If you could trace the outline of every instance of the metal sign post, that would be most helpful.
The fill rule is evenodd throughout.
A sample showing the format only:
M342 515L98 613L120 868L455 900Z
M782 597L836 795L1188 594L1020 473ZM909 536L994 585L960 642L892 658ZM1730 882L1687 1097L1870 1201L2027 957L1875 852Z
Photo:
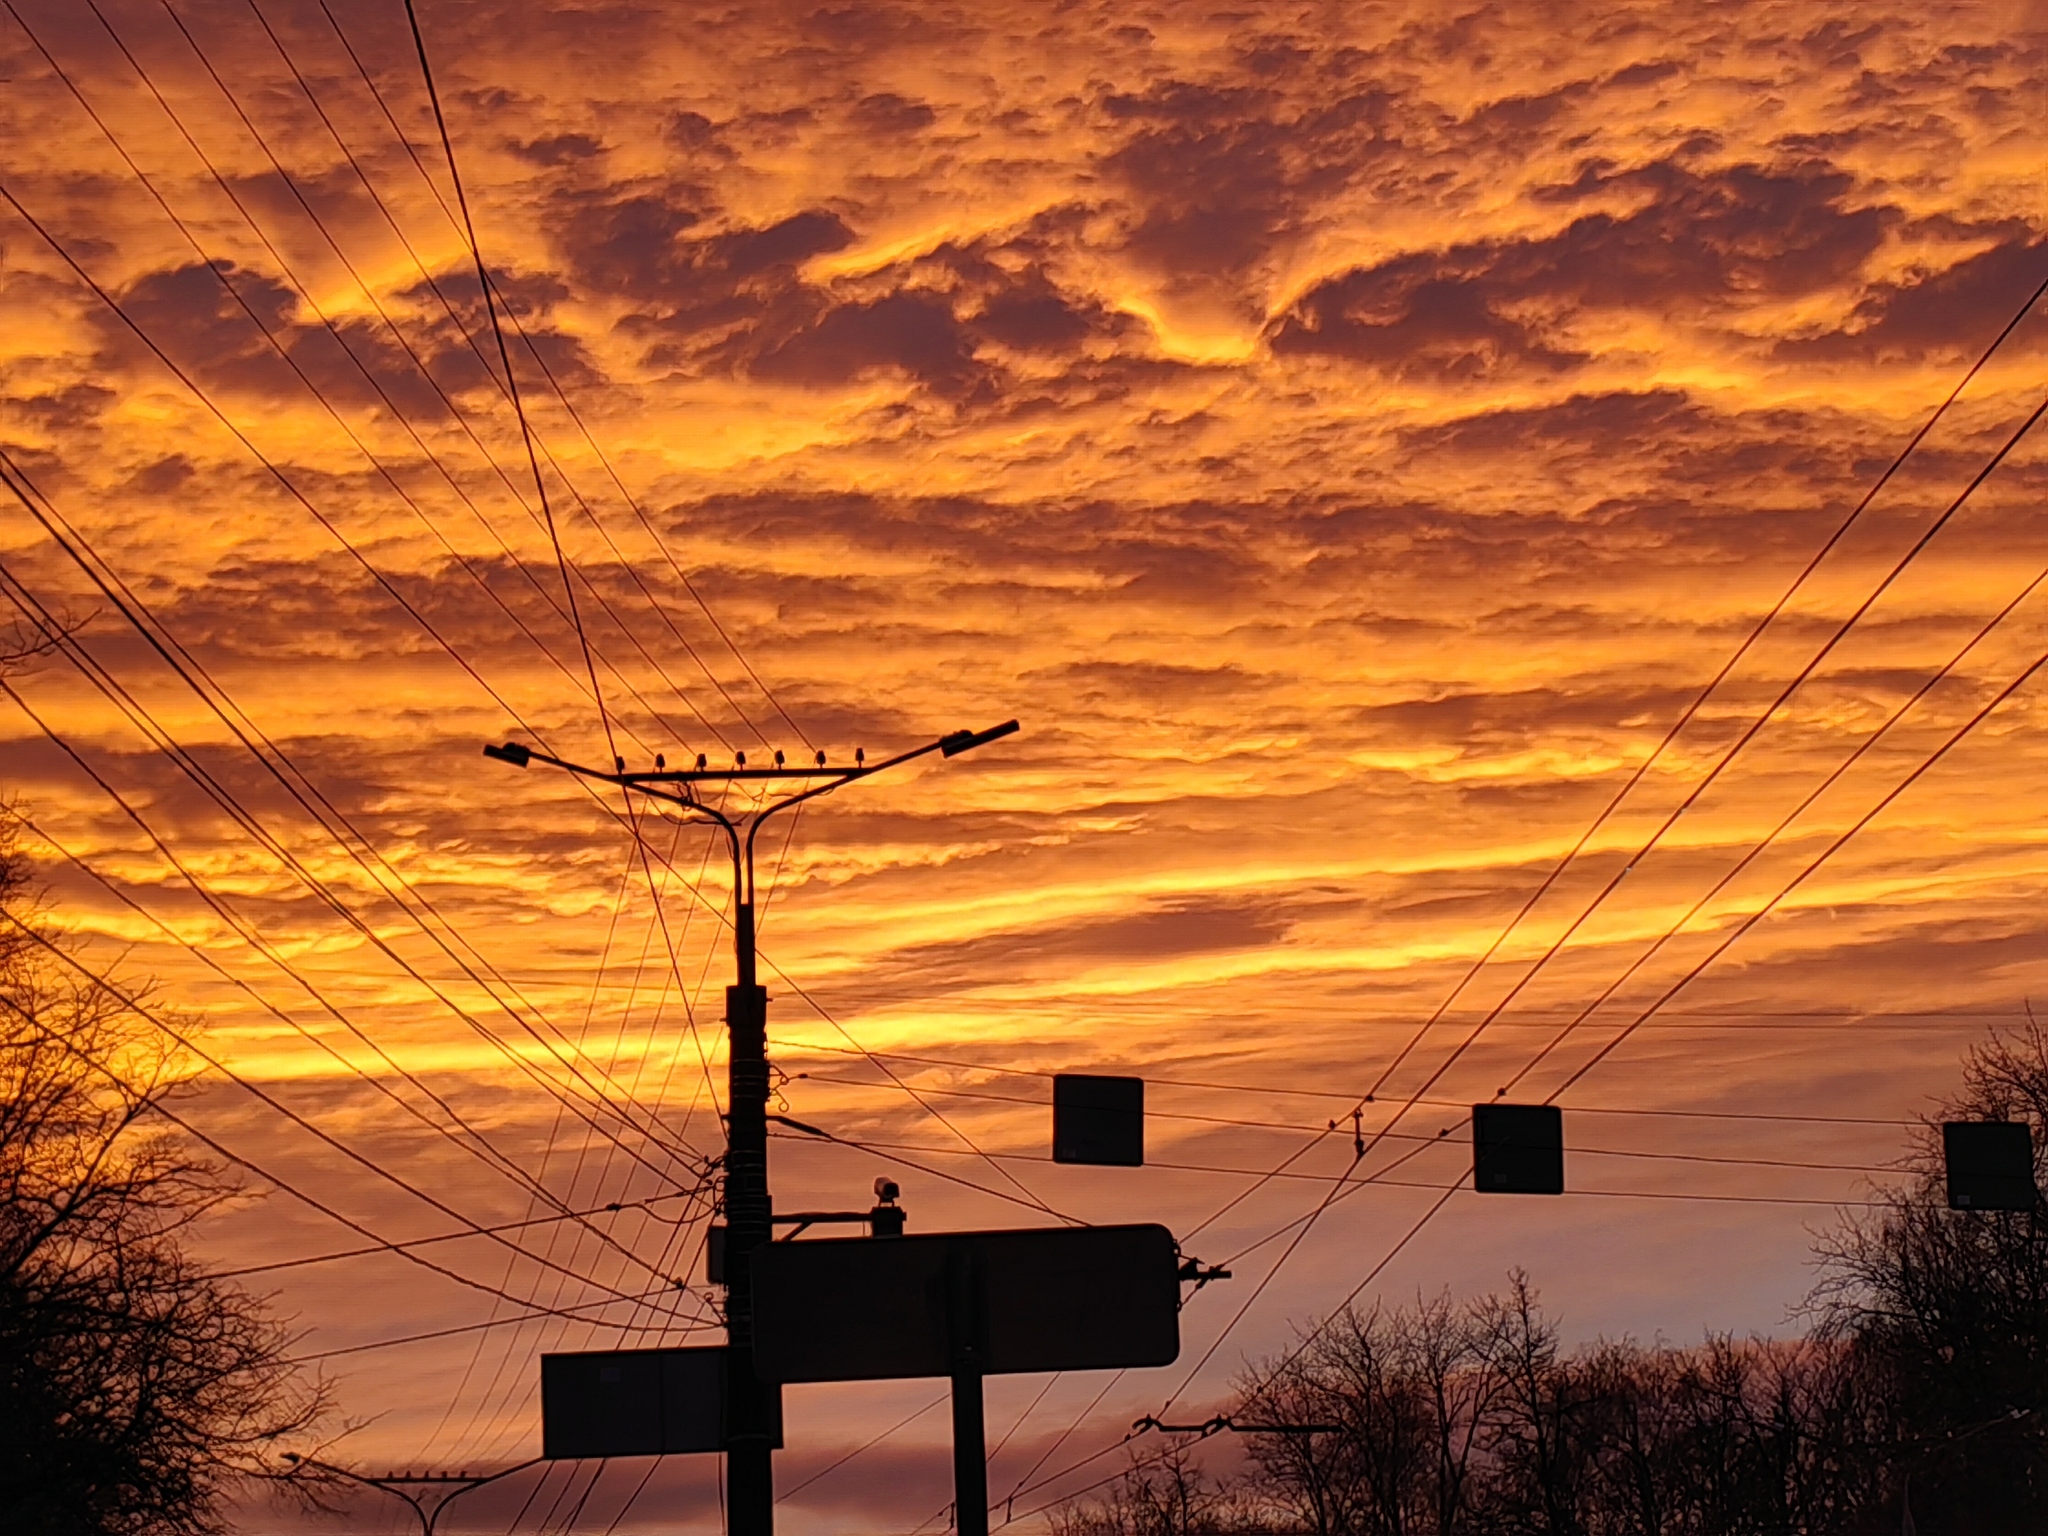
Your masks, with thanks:
M981 1253L968 1244L951 1244L945 1260L946 1326L950 1358L955 1498L955 1529L958 1536L987 1536L987 1486L983 1381L988 1333Z

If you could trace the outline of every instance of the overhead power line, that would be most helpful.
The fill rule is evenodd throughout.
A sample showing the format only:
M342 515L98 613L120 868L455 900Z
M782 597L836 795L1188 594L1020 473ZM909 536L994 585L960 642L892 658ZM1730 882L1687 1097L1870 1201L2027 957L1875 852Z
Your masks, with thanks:
M613 1299L570 1307L534 1307L507 1296L526 1309L510 1316L294 1355L282 1363L292 1365L303 1365L339 1357L473 1333L479 1333L538 1320L553 1318L565 1321L590 1323L600 1321L584 1316L590 1312L619 1305L621 1300ZM694 1322L663 1330L668 1333L715 1331L720 1326L715 1322ZM647 1291L641 1297L625 1298L640 1305L648 1299L673 1294L668 1288Z
M1497 1098L1507 1095L1592 1018L1621 988L1685 931L1686 927L1860 762L1965 661L2000 626L2048 580L2046 565L1997 612L1984 622L1946 662L1906 698L1825 777L1777 821L1775 825L1589 1003L1570 1020L1497 1091Z
M1884 1127L1905 1127L1920 1123L1909 1119L1801 1114L1574 1105L1573 1114L1620 1115L1635 1117L1674 1118ZM1147 1087L1183 1087L1260 1096L1276 1094L1352 1102L1358 1098L1355 1092L1201 1082L1144 1075ZM1147 1117L1257 1128L1312 1131L1327 1128L1299 1122L1261 1121L1164 1110L1147 1105ZM1052 1100L926 1086L921 1091L936 1095L1051 1108ZM889 1089L893 1084L832 1077L808 1072L795 1074L792 1081L825 1083L843 1087ZM1061 1074L960 1063L939 1063L975 1071L1048 1080ZM1468 1110L1471 1101L1447 1098L1421 1098L1419 1104ZM801 1049L831 1049L827 1047L797 1047Z
M246 832L327 907L551 1095L564 1092L409 961L264 826L218 778L203 766L72 635L66 634L31 592L0 570L11 596L75 667ZM377 874L363 857L376 851L266 736L245 721L212 679L201 687L202 667L146 621L146 612L119 578L108 578L63 535L71 530L55 520L54 509L4 451L0 449L0 478L170 667L286 791L376 880ZM649 1132L609 1099L570 1061L428 925L402 901L397 904L458 967L590 1092L593 1101L638 1135ZM41 730L78 761L77 755L46 723L31 715ZM308 798L310 793L341 825L331 824ZM587 1108L575 1111L595 1127ZM132 820L136 813L116 796ZM493 977L498 974L487 960L482 962Z
M588 673L607 748L607 756L616 760L616 743L598 679L587 632L584 627L530 427L498 314L497 302L476 231L413 0L403 0L423 79L435 120L495 343L541 508Z
M198 1043L189 1032L169 1022L139 998L95 970L16 915L0 907L0 918L26 940L161 1032L178 1047L289 1123L377 1178L468 1229L472 1235L486 1237L528 1261L546 1268L556 1268L535 1254L501 1236L347 1144L313 1120L290 1108L272 1093L241 1074ZM265 1177L374 1242L385 1246L386 1239L265 1173ZM396 1250L410 1262L435 1270L474 1288L498 1294L494 1289L438 1266L409 1251ZM0 991L0 1000L33 1024L33 1016ZM612 1289L591 1278L571 1273L578 1283L600 1291ZM210 1139L207 1144L227 1156L226 1150Z
M1647 757L1628 776L1581 835L1531 893L1484 952L1466 970L1428 1020L1384 1068L1371 1092L1378 1093L1449 1007L1474 980L1667 751L1866 512L1973 381L2048 292L2045 276L1832 532L1766 612L1751 627L1729 658L1687 704ZM1722 757L1679 809L1687 808L1846 634L1955 510L1952 505L1756 721ZM1554 945L1517 983L1516 992L1558 948ZM1645 845L1645 852L1680 813L1675 811ZM1490 1022L1516 993L1512 991L1487 1014ZM1594 901L1595 908L1613 886L1613 882Z
M648 1211L655 1205L677 1200L691 1201L701 1198L705 1191L694 1188L632 1201L618 1201L553 1215L487 1225L479 1231L468 1230L442 1233L416 1239L396 1240L374 1245L224 1269L208 1270L210 1279L228 1279L275 1272L467 1240L486 1233L492 1235L585 1220L596 1215L620 1213L631 1210Z
M293 353L272 333L233 276L232 267L210 253L69 74L15 9L12 0L2 0L56 75L270 349L298 379L377 474L485 597L579 689L587 688L451 540L349 422ZM511 567L566 625L572 616L540 583L421 434L313 291L263 228L249 204L207 152L93 0L87 0L104 30L209 177L262 245L281 276L396 423L507 558ZM306 216L419 375L524 511L526 502L475 429L364 278L175 12L170 12L182 35ZM714 733L692 702L586 576L591 593L656 673ZM655 722L684 742L689 738L644 697L626 674L607 659L606 666Z
M148 1106L221 1158L251 1173L329 1219L413 1264L467 1288L526 1306L525 1300L508 1296L503 1291L423 1257L389 1241L366 1226L287 1181L245 1155L233 1151L158 1100ZM15 925L24 935L82 973L94 984L108 987L112 994L239 1085L261 1096L261 1092L223 1068L126 995L9 913L0 909L0 917ZM76 1044L55 1036L94 1070L124 1088L121 1079ZM32 1026L39 1024L35 1016L5 992L0 990L0 1002ZM411 1193L417 1193L388 1173L371 1165L373 1172ZM459 1214L436 1204L436 1208L463 1221ZM614 1292L611 1301L636 1299ZM351 1153L352 1160L367 1161ZM595 1289L607 1289L585 1281ZM476 1235L485 1235L479 1226Z
M628 487L513 308L501 304L502 311L581 436L656 549L742 671L808 749L815 745L740 649L694 583L647 512ZM368 70L327 0L319 0L321 11L394 136L456 234L463 234L459 217L444 198L372 73ZM765 743L767 738L678 630L677 637L746 727Z
M2034 411L2017 431L1992 456L1964 490L1960 493L1928 528L1924 531L1907 552L1844 623L1840 624L1829 639L1800 672L1779 694L1765 712L1738 738L1737 742L1721 756L1704 781L1696 786L1677 810L1670 814L1624 869L1632 866L1697 798L1733 758L1744 747L1897 578L1909 563L1932 541L1933 538L1984 481L1998 466L2039 419L2044 410L2048 410L2048 401ZM1375 1133L1371 1145L1375 1146L1441 1077L1453 1062L1460 1058L1493 1018L1497 1016L1544 963L1560 949L1604 897L1619 883L1619 875L1610 881L1598 896L1516 983L1509 993L1489 1010L1487 1015L1474 1030L1453 1050L1449 1059L1418 1089L1406 1099L1394 1113ZM1927 422L1903 450L1821 553L1801 575L1793 590L1810 574L1828 550L1846 532L1847 522L1853 522L1868 505L1885 482L1887 482L1960 394L1963 387L1985 365L2043 294L2048 293L2048 281L2044 281L1980 357L1965 377L1954 389L1932 418ZM1856 826L1846 833L1819 857L1823 860L1859 828L1866 825L1872 816L1912 782L1916 781L1936 760L1958 741L1980 720L2014 691L2043 664L2048 664L2048 655L2046 655L1998 696L2000 696L1968 722L1926 763L1889 795ZM1337 1176L1328 1195L1321 1200L1309 1215L1299 1219L1299 1229L1295 1238L1261 1282L1252 1299L1255 1300L1298 1246L1316 1220L1339 1199L1365 1186L1350 1183L1351 1168ZM1182 1391L1188 1386L1250 1309L1248 1303L1240 1307L1198 1363L1195 1369L1167 1401L1167 1405L1159 1411L1162 1418ZM1389 1260L1400 1251L1448 1201L1452 1191L1447 1189L1438 1202L1432 1206L1386 1258L1355 1288L1339 1310L1359 1293ZM1415 1034L1380 1077L1374 1087L1373 1094L1377 1094L1395 1069L1419 1043L1444 1010L1442 1006ZM1588 1062L1555 1093L1550 1096L1552 1101L1566 1088L1576 1082L1634 1031L1635 1024L1611 1041L1591 1060ZM1506 939L1506 930L1474 965L1463 982L1461 980L1443 1007L1445 1007ZM1630 780L1599 817L1602 822L1619 804L1630 788L1647 772L1647 763ZM1564 859L1542 889L1546 889L1578 850L1584 847L1593 832L1590 830ZM1696 711L1734 664L1732 661L1701 695L1688 713ZM1661 998L1667 999L1706 967L1713 957L1711 956ZM1309 1143L1309 1146L1299 1149L1273 1171L1275 1176L1303 1155L1321 1138ZM1541 896L1541 889L1523 907L1522 912L1509 922L1509 931ZM1654 1002L1635 1023L1639 1025L1657 1008ZM1362 1146L1350 1165L1354 1169L1368 1148ZM1747 649L1765 625L1759 625L1742 648ZM1224 1209L1245 1198L1251 1192L1250 1188L1238 1195ZM1792 594L1790 590L1773 611L1773 614L1781 610ZM1744 924L1741 931L1746 931L1758 919L1753 917ZM1676 728L1666 738L1666 745L1678 733ZM1327 1325L1328 1317L1317 1327L1317 1334ZM1725 943L1713 953L1718 956L1727 946ZM1819 866L1819 859L1809 869L1806 873ZM1362 1108L1365 1100L1360 1101L1358 1108ZM1804 879L1805 873L1797 878ZM1306 1341L1299 1347L1306 1347ZM1261 1177L1260 1184L1266 1181ZM1661 753L1663 746L1657 750Z

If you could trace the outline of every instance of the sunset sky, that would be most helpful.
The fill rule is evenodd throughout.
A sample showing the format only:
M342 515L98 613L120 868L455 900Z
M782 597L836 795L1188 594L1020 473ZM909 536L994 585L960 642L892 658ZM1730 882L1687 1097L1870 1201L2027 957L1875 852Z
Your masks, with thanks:
M327 1454L352 1466L498 1467L538 1453L540 1353L715 1339L700 1253L722 1099L728 881L703 829L479 750L512 739L584 761L884 754L1015 716L1017 736L843 790L763 842L776 1111L854 1146L778 1126L771 1171L778 1207L865 1206L878 1173L899 1179L912 1230L1156 1219L1235 1276L1191 1299L1174 1368L990 1383L991 1491L1017 1519L1116 1470L1138 1414L1208 1415L1243 1375L1344 1301L1480 1290L1525 1267L1572 1340L1796 1330L1814 1234L1882 1181L1970 1043L2047 999L2048 673L2021 687L1796 886L1790 884L2048 650L2047 440L2026 437L1945 523L1939 520L2048 391L2048 314L2029 313L1663 752L1658 746L2048 274L2048 28L2025 4L1618 6L419 3L421 23L549 499L537 497L403 8L396 0L0 0L0 446L29 493L0 512L6 595L74 635L0 696L5 781L59 927L211 1057L179 1112L262 1174L197 1243L235 1271L495 1223L537 1223L483 1238L258 1272L354 1426ZM941 1382L790 1388L780 1521L791 1532L943 1532L951 1486ZM528 1473L476 1501L500 1529L717 1529L716 1457ZM1468 1106L1498 1091L1565 1105L1571 1195L1551 1200L1451 1194L1469 1172ZM1049 1073L1127 1071L1151 1083L1147 1169L1053 1167ZM401 1531L403 1510L364 1501L348 1529Z

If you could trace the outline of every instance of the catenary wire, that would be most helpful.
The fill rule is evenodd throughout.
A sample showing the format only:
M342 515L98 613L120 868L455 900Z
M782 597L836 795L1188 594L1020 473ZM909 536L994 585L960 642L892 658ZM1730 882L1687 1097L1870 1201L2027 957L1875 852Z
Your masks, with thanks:
M1328 1128L1298 1122L1263 1120L1168 1111L1147 1107L1147 1118L1247 1129L1328 1133ZM1705 1161L1733 1161L1765 1166L1845 1167L1849 1166L1786 1163L1755 1159L1723 1159L1691 1154L1622 1152L1615 1149L1573 1148L1593 1155L1642 1156ZM925 1088L926 1092L941 1096L1035 1107L1050 1108L1049 1101L955 1089ZM880 1089L886 1085L800 1073L794 1080L861 1088ZM1420 1132L1395 1132L1391 1140L1433 1141L1439 1138ZM1898 1128L1916 1123L1900 1120L1850 1121ZM1433 1100L1428 1102L1465 1110L1470 1106L1459 1101ZM1165 1168L1184 1166L1158 1162L1149 1156L1144 1166ZM954 1152L958 1149L921 1148L916 1150ZM1713 1118L1746 1119L1750 1116L1714 1116ZM1654 1115L1659 1111L1620 1112ZM990 1155L1001 1157L1018 1155L997 1152ZM1768 1117L1804 1120L1809 1117ZM1236 1173L1256 1170L1230 1170Z
M303 1365L337 1357L369 1352L490 1330L525 1322L544 1316L561 1316L607 1328L623 1326L585 1317L589 1312L622 1304L618 1299L607 1300L559 1309L536 1309L509 1316L299 1354L286 1358L282 1364ZM667 1331L677 1333L708 1331L722 1325L697 1322L680 1325ZM630 1298L637 1304L644 1304L644 1299L673 1295L669 1288L655 1288L644 1293L644 1298Z
M1896 1127L1911 1126L1919 1122L1907 1119L1774 1113L1574 1105L1574 1114L1593 1114ZM1349 1103L1359 1099L1355 1091L1156 1077L1148 1074L1144 1079L1148 1085L1263 1096L1276 1095L1308 1097ZM879 1052L890 1059L960 1070L1049 1081L1062 1074L1050 1071L1018 1068L895 1052ZM847 1048L809 1042L801 1044L785 1043L782 1049L795 1052L814 1051L856 1056L866 1054ZM1434 1107L1469 1108L1469 1101L1423 1097L1417 1102ZM1991 1018L2020 1017L2019 1012L1984 1015ZM1018 1100L1049 1107L1051 1100ZM885 1089L890 1084L878 1083L859 1085ZM826 1081L811 1074L807 1080Z

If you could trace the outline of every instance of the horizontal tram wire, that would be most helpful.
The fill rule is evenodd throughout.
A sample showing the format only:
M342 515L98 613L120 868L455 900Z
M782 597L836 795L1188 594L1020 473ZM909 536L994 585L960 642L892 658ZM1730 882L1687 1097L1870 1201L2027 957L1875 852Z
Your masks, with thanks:
M1850 1125L1880 1127L1908 1127L1921 1123L1910 1119L1749 1112L1572 1105L1573 1114L1582 1114ZM1232 1093L1310 1097L1344 1103L1359 1102L1357 1092L1144 1076L1146 1085ZM894 1052L878 1052L891 1059L996 1075L1048 1080L1064 1075L1050 1071L1016 1068ZM819 1044L784 1043L780 1049L789 1052L819 1051L847 1055L871 1054ZM1469 1108L1474 1101L1424 1097L1416 1102L1435 1107ZM1011 1101L1051 1107L1051 1099ZM934 1093L961 1092L927 1087L923 1091ZM876 1083L858 1085L885 1089L892 1084ZM814 1076L795 1080L828 1081ZM2025 1017L2017 1013L1997 1017Z
M1895 1166L1716 1157L1696 1154L1646 1152L1623 1149L1570 1147L1568 1154L1631 1160L1651 1160L1802 1171L1843 1172L1889 1176L1907 1176L1910 1171ZM1317 1184L1330 1184L1334 1176L1328 1173L1274 1172L1263 1168L1148 1160L1141 1168L1127 1171L1189 1172L1261 1179L1282 1178ZM1762 1200L1767 1203L1827 1206L1868 1202L1825 1199L1785 1199L1684 1191L1635 1191L1573 1188L1566 1193L1635 1198L1660 1198L1694 1200ZM834 1135L829 1139L838 1144L873 1154L913 1153L922 1156L974 1156L959 1148ZM982 1155L1004 1161L1053 1164L1051 1154L991 1151ZM1445 1137L1409 1133L1418 1153L1436 1145L1464 1148L1465 1143ZM1346 1182L1351 1186L1396 1183L1371 1172ZM971 1186L985 1193L997 1193L980 1186ZM920 1169L937 1175L939 1170Z
M209 1279L228 1279L384 1254L395 1250L416 1248L466 1240L484 1234L467 1230L441 1233L415 1239L394 1240L370 1246L222 1269L210 1269L206 1272ZM702 1197L707 1191L693 1188L631 1201L617 1201L553 1215L486 1225L482 1232L493 1234L583 1220L599 1215L648 1210L655 1205L677 1200L692 1201ZM679 1226L693 1219L687 1214L676 1218L657 1218Z
M1887 1169L1866 1165L1803 1163L1774 1160L1573 1146L1566 1149L1573 1154L1638 1157L1687 1161L1734 1163L1745 1165L1869 1172L1883 1172ZM1248 1129L1327 1134L1327 1127L1295 1122L1245 1119L1158 1110L1147 1107L1146 1118ZM928 1087L925 1091L945 1096L1044 1108L1050 1108L1049 1101ZM797 1080L876 1089L888 1086L800 1074ZM1390 1139L1429 1142L1442 1139L1441 1134L1408 1131L1390 1133ZM1148 1156L1145 1167L1172 1167L1177 1165L1159 1162ZM1915 1122L1875 1122L1888 1127L1907 1126ZM1296 1174L1291 1177L1323 1179L1329 1175ZM1449 1106L1462 1109L1468 1106L1452 1102ZM996 1152L992 1156L1021 1156ZM1256 1170L1226 1170L1232 1172L1250 1172ZM931 1148L905 1150L937 1151Z
M926 1152L935 1150L921 1147L882 1151L882 1144L856 1140L820 1131L778 1131L771 1128L768 1134L771 1139L837 1145L866 1153L894 1166L905 1167L1007 1203L1044 1214L1047 1209L1042 1203L911 1161L898 1153L902 1151ZM989 1153L975 1145L943 1148L945 1155L976 1158L993 1165L999 1161L999 1155ZM1087 1225L1072 1218L1062 1218L1072 1225ZM779 1122L783 1117L771 1117Z

